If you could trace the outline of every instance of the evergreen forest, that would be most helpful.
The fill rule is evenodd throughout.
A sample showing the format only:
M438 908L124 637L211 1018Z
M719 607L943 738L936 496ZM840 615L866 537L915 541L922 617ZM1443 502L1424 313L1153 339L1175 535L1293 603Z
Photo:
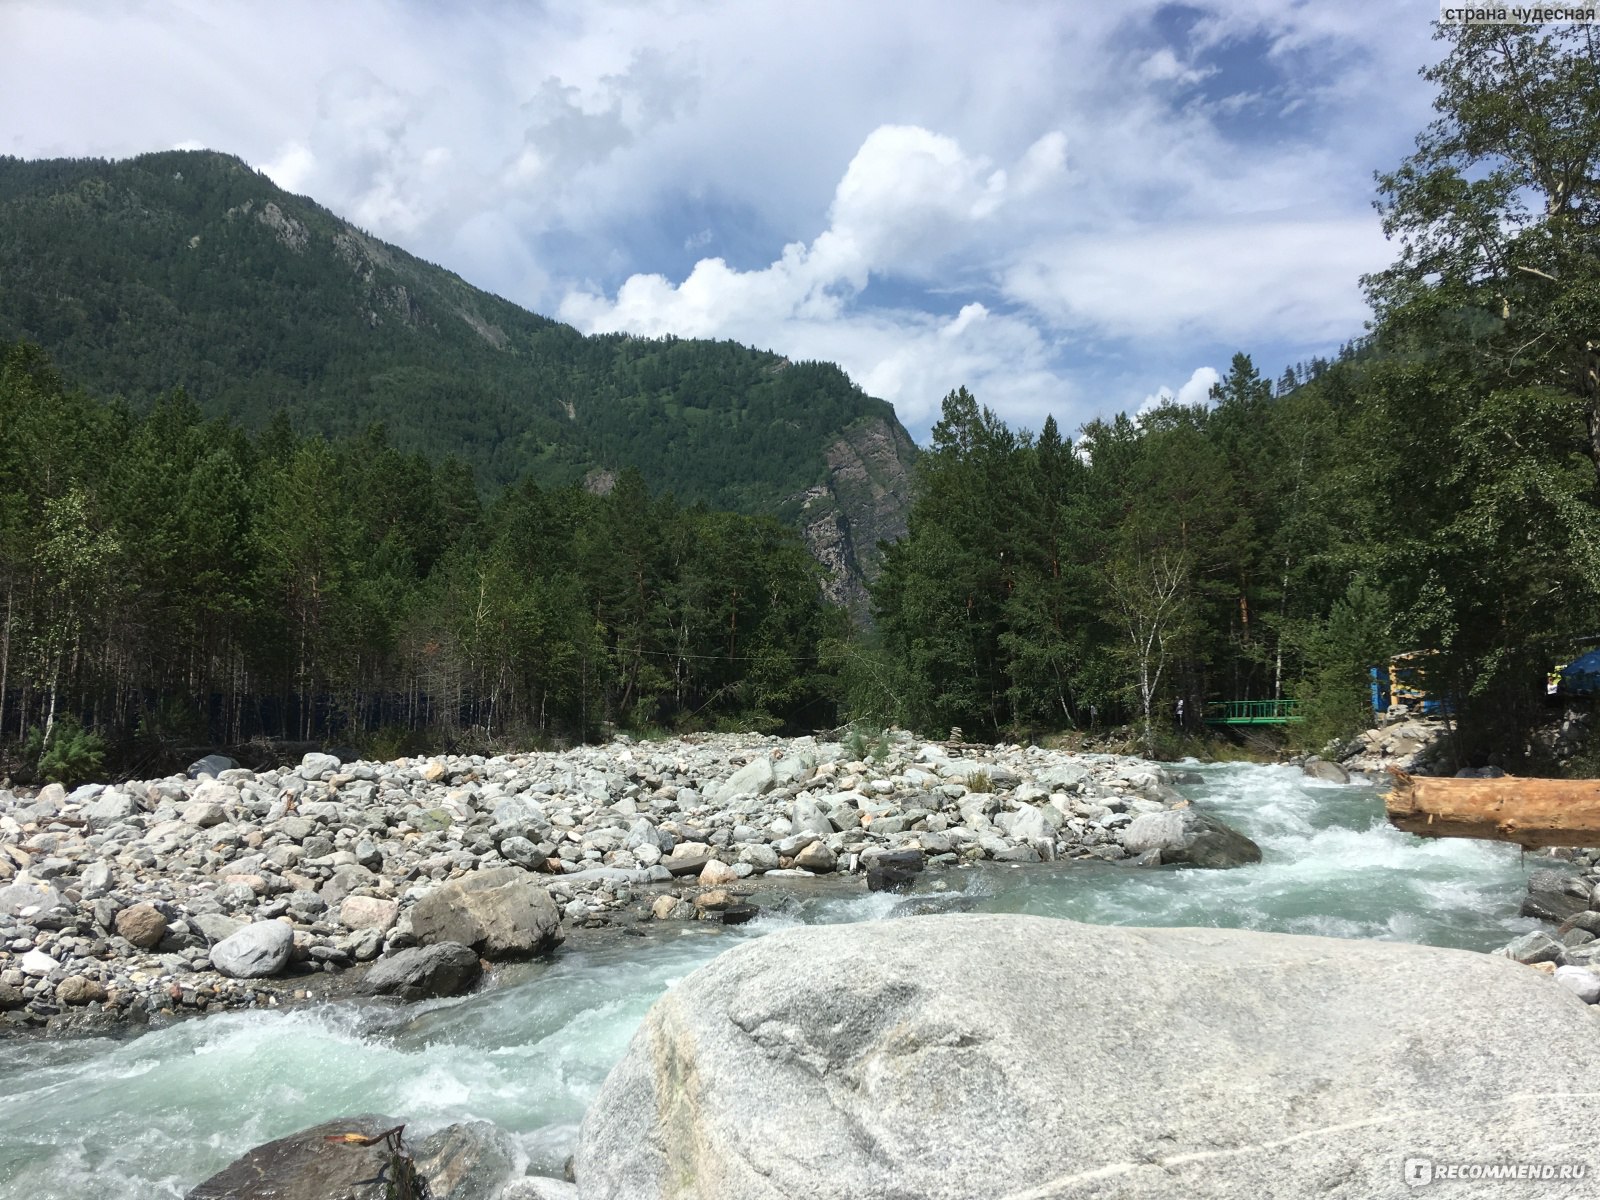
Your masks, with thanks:
M1207 402L1097 420L1078 430L1013 430L963 387L951 392L920 462L908 536L884 548L867 631L822 601L818 570L796 535L757 505L811 479L811 459L786 455L785 413L811 412L805 436L860 418L864 398L845 386L835 408L812 408L825 367L779 370L772 356L702 344L589 338L563 372L603 354L627 363L632 396L687 411L718 395L713 454L746 464L711 493L672 472L624 471L604 497L576 486L585 458L505 415L443 444L485 447L474 459L423 452L413 433L392 442L364 397L369 362L328 428L305 432L317 389L224 417L169 384L163 363L193 352L197 313L138 334L141 350L39 336L75 379L21 340L5 349L0 383L0 733L15 740L81 724L123 742L251 737L498 740L596 737L607 728L820 728L851 721L994 739L1127 723L1157 752L1216 700L1296 699L1304 719L1291 736L1316 750L1371 723L1370 668L1403 651L1425 651L1429 691L1448 700L1460 761L1537 768L1528 731L1546 718L1548 672L1600 638L1600 111L1594 44L1573 26L1442 28L1446 56L1430 69L1439 112L1407 160L1378 179L1378 208L1398 257L1364 282L1374 314L1368 329L1336 355L1265 374L1241 351ZM639 444L607 461L684 457L616 396L593 407L596 437ZM534 358L563 328L531 318L516 353ZM16 201L20 164L0 162L0 203ZM27 309L14 325L35 332L59 310ZM289 380L315 343L273 359ZM567 473L540 473L545 453L574 455ZM237 366L214 358L219 382Z

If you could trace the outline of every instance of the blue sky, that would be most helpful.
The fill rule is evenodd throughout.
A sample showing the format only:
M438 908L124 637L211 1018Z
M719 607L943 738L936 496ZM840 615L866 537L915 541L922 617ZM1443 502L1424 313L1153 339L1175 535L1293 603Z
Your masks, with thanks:
M130 154L185 145L229 150L371 231L512 300L586 329L732 338L798 357L837 361L924 439L944 393L964 384L1015 425L1035 428L1052 412L1065 430L1166 393L1197 400L1238 349L1270 376L1359 334L1366 314L1357 280L1390 259L1372 206L1372 172L1396 165L1431 114L1419 68L1436 56L1427 7L1372 0L1193 3L679 0L453 3L160 0L8 0L0 10L0 152L29 157Z

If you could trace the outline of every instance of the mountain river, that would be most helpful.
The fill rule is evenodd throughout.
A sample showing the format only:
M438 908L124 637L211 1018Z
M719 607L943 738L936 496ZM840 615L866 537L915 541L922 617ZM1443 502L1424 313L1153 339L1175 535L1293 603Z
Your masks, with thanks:
M1230 871L1149 870L1085 863L963 869L925 876L919 893L908 898L827 887L811 894L763 892L764 916L744 927L658 925L647 938L612 938L595 948L563 950L548 962L501 969L493 986L471 996L399 1009L355 1002L207 1016L128 1036L0 1041L0 1198L59 1200L112 1196L175 1198L252 1146L336 1116L379 1111L408 1121L409 1143L452 1121L488 1120L511 1136L527 1169L559 1175L586 1107L655 997L734 942L802 923L840 923L943 910L1018 912L1129 925L1218 925L1353 938L1374 938L1486 950L1539 923L1515 916L1531 869L1551 864L1500 844L1421 840L1388 828L1374 788L1312 782L1293 767L1227 764L1195 767L1203 781L1179 789L1261 844L1263 863Z

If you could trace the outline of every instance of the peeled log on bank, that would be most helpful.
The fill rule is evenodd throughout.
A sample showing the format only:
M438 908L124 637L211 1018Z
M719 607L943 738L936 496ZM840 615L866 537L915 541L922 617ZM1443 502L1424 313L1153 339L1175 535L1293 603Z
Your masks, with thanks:
M1388 821L1398 829L1426 837L1457 837L1508 842L1531 848L1560 846L1585 847L1600 845L1600 780L1559 780L1508 776L1486 779L1416 777L1393 768L1394 786L1385 798Z

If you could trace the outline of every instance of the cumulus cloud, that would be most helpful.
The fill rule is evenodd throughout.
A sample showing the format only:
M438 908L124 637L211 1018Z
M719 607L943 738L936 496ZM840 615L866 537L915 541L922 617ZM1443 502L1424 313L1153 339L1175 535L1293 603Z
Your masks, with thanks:
M944 393L977 377L1006 379L1008 388L1035 390L1061 384L1043 365L1046 354L1038 331L1014 317L995 318L981 302L969 302L949 321L909 309L863 310L856 302L874 276L919 280L934 279L944 263L982 236L980 227L998 218L1012 197L1032 191L1064 163L1063 139L1051 133L1033 143L1021 158L1022 188L984 156L969 154L952 138L915 126L882 126L868 134L835 189L829 225L809 243L793 242L766 268L739 271L720 257L700 260L679 284L658 273L632 275L609 298L597 290L574 290L560 303L560 316L588 332L622 330L648 336L734 337L786 348L830 345L824 331L832 329L832 352L814 355L841 361L863 387L922 418ZM1013 358L1003 367L989 358L1002 349ZM1012 403L1038 403L1015 391Z
M0 57L0 152L27 155L124 155L180 144L237 152L280 183L488 289L586 328L741 338L796 356L837 360L922 433L946 390L964 383L1009 420L1032 425L1054 411L1064 428L1151 397L1149 384L1249 349L1269 374L1279 361L1327 351L1359 330L1365 315L1355 278L1389 258L1370 207L1371 171L1396 163L1428 116L1428 91L1414 73L1432 54L1428 20L1397 21L1386 0L1312 6L1273 0L1139 0L1092 6L1021 0L983 7L946 0L792 3L788 0L556 0L538 5L289 0L265 7L168 0L109 7L94 0L8 0Z
M1211 390L1221 379L1219 372L1210 366L1203 366L1194 370L1188 380L1176 390L1164 386L1147 395L1136 411L1140 417L1168 404L1174 404L1185 407L1209 403Z

